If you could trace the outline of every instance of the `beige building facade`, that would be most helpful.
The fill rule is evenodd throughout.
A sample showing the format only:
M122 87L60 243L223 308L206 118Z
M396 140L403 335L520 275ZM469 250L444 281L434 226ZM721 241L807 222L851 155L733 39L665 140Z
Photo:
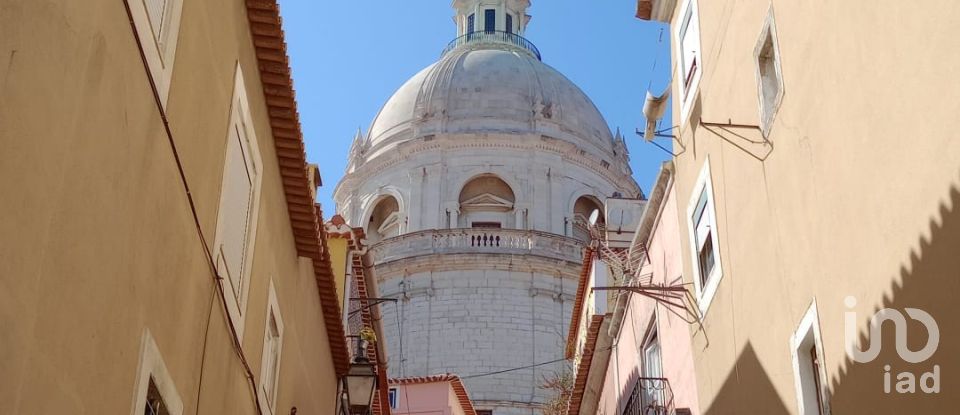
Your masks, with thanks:
M12 414L90 413L105 414L327 414L336 412L339 376L349 367L340 306L323 231L320 208L313 200L319 176L307 166L276 1L111 1L0 1L0 141L4 150L0 170L0 318L0 412Z
M958 64L956 32L960 9L953 1L928 2L919 7L902 3L854 1L830 2L640 0L638 17L668 23L673 47L672 117L659 125L674 136L675 188L683 254L683 277L695 292L705 328L691 327L700 408L707 414L934 413L957 407L957 395L949 390L959 369L956 302L960 223L958 219L960 142L956 138L959 85L952 79Z

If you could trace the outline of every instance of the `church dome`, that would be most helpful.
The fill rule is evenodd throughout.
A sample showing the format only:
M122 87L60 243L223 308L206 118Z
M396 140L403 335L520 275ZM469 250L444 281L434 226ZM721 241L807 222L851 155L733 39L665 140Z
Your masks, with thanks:
M420 71L397 90L381 109L369 129L367 141L375 154L409 140L433 134L482 133L537 133L572 142L585 150L598 154L611 154L614 142L608 125L596 107L583 91L558 71L540 61L537 49L522 37L513 35L509 38L486 41L477 38L487 33L471 33L452 42L439 61Z

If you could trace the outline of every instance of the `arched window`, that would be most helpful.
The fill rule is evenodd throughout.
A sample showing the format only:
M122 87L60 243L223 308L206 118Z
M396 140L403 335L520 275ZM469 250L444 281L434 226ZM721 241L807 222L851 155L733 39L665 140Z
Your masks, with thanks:
M512 228L515 224L514 210L515 196L510 186L499 178L493 175L482 175L471 180L464 186L459 195L459 200L461 215L457 225L462 227L493 228Z
M386 196L377 202L370 216L366 232L366 235L369 243L374 243L386 238L400 235L400 212L398 200L391 196Z
M574 237L583 241L590 241L589 217L596 209L599 213L597 223L601 225L605 223L603 208L599 200L592 196L582 196L576 200L574 205L572 233Z

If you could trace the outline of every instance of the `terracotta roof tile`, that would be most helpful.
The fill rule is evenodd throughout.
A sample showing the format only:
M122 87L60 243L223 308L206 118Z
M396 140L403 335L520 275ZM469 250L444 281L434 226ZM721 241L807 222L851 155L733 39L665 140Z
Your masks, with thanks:
M590 271L594 257L594 250L588 247L585 251L575 300L571 318L571 323L569 326L565 354L565 358L570 359L573 357L576 342L576 338L579 328L582 316L583 304L586 293L586 287L589 279Z
M477 415L470 400L467 391L458 375L450 374L442 374L423 377L414 377L389 379L388 382L391 385L410 385L443 382L449 382L454 390L460 404L466 415Z
M326 330L336 373L340 375L345 374L349 367L349 360L339 304L323 225L321 205L313 203L302 132L299 120L286 47L277 0L246 0L247 14L257 58L261 81L281 170L281 177L298 255L312 259L315 279L317 283Z
M592 316L588 330L587 339L576 373L573 390L568 408L567 415L575 415L579 414L580 409L584 393L586 389L588 376L591 368L593 355L595 351L596 343L599 336L599 332L605 316L600 314Z

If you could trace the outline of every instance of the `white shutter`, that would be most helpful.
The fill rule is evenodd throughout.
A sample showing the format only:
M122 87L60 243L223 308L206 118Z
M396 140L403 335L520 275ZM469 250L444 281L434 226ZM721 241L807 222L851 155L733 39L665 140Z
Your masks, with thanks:
M228 143L222 204L220 218L224 221L222 243L220 250L226 269L227 279L231 284L235 296L239 300L243 279L250 211L253 194L253 176L247 160L249 156L244 151L246 147L243 142L239 125L235 124Z
M683 73L683 78L680 83L686 88L686 83L691 77L696 66L699 66L699 62L696 62L699 49L699 26L697 17L694 12L695 5L691 3L688 6L684 15L680 32L681 46L681 54Z
M160 44L164 26L166 13L165 12L169 0L143 0L146 9L153 33L154 37L158 44Z

